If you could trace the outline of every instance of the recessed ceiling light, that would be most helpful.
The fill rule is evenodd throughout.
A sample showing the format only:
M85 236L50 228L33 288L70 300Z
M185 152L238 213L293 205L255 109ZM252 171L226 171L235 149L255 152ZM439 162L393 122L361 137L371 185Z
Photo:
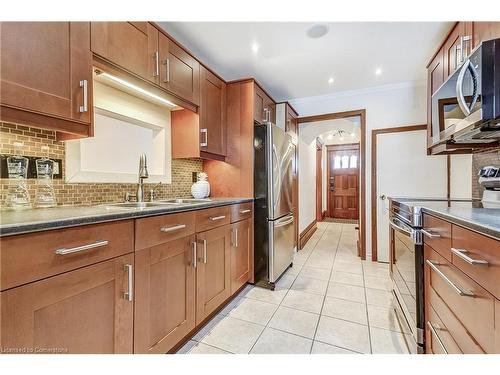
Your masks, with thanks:
M257 53L259 49L260 46L259 45L257 42L253 42L251 45L251 48L252 52Z
M350 137L354 137L355 135L355 133L353 131L350 135L352 136Z
M344 139L344 137L342 135L340 138L340 141L343 141Z
M333 84L334 80L331 76L328 80L328 82L330 85Z
M332 134L328 134L327 139L329 140L333 139L333 135Z
M329 26L322 24L316 24L312 26L307 30L307 36L311 38L316 39L320 38L327 34L329 30Z
M381 75L382 73L382 69L381 68L377 68L375 71L375 75Z

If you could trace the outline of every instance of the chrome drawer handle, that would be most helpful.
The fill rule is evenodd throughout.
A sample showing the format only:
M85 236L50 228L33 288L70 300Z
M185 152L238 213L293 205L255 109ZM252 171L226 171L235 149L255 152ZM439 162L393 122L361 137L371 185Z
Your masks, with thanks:
M216 221L221 220L227 217L225 215L221 215L221 216L210 217L209 219L212 221Z
M440 266L440 263L427 259L426 262L431 268L434 271L452 288L455 292L461 296L473 297L475 296L473 292L471 291L464 290L456 285L436 266Z
M186 225L184 224L181 224L172 226L169 227L165 226L160 228L160 231L166 233L167 233L179 230L186 228Z
M484 260L477 260L470 257L466 254L470 252L469 251L464 249L457 249L452 247L451 249L452 253L456 255L463 260L469 264L472 265L488 266L489 265L488 261Z
M441 238L441 235L439 234L432 233L423 229L420 230L426 237L431 238Z
M249 209L243 209L245 210L240 210L240 214L243 214L251 212L251 210Z
M124 297L127 301L132 302L133 300L133 266L129 264L124 265L124 269L127 273L128 279L127 287L127 291L125 292L124 293Z
M93 243L85 245L83 245L71 248L64 248L57 249L53 252L58 255L65 255L84 251L96 248L102 247L108 245L109 241L105 240L100 240L102 241L97 241Z
M444 344L441 339L437 333L436 329L429 320L428 322L427 320L427 325L431 333L436 339L441 348L445 354L448 354L448 352Z

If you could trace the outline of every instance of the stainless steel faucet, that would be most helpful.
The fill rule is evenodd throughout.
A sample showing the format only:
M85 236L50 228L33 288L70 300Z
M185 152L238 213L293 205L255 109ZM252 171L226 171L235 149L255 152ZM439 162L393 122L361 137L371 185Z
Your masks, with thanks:
M138 182L136 196L137 202L144 202L144 189L143 180L149 177L147 167L147 161L146 156L144 153L140 155L139 167Z

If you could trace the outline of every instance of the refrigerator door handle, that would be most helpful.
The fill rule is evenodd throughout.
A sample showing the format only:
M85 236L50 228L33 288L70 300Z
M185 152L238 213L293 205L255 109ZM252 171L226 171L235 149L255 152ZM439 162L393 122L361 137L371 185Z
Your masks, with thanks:
M273 188L274 189L273 194L273 203L274 211L276 211L279 202L281 189L281 172L280 163L275 145L273 144L272 148L273 158L275 159L276 163L276 169L277 170L273 171L274 175Z

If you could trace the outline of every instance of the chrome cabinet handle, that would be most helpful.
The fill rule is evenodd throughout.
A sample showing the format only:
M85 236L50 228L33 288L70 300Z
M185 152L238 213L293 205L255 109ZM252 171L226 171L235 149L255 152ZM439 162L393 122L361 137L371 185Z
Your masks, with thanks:
M124 299L131 302L133 301L133 266L130 264L126 264L124 267L125 272L127 272L128 280L127 290L124 294Z
M79 111L80 113L84 113L88 112L88 81L86 80L81 80L79 83L79 87L82 88L83 88L83 105L82 105L79 107Z
M452 247L451 250L453 254L454 254L469 264L474 266L476 265L483 266L487 266L489 265L488 261L484 260L480 260L474 259L468 256L469 251L464 249L457 249Z
M102 247L108 245L109 241L105 240L101 240L90 244L84 245L79 246L71 248L63 248L57 249L53 252L58 255L65 255L84 251L96 248Z
M202 240L203 246L203 263L206 264L207 262L207 240L205 239Z
M426 230L422 229L420 230L426 237L431 238L441 238L441 235L439 234L432 233Z
M460 46L461 56L460 63L462 63L465 59L467 57L465 53L465 45L464 47L465 42L470 42L472 39L473 38L469 35L465 36L460 37Z
M186 225L184 224L180 224L178 225L171 226L169 227L165 226L160 228L160 232L161 231L166 233L175 231L180 230L186 228Z
M251 212L251 210L249 209L243 209L245 210L240 210L240 214L243 214Z
M193 254L192 255L193 259L192 262L193 268L197 268L197 243L198 242L194 241L192 243L192 250Z
M200 130L201 135L204 135L204 141L200 143L200 146L203 147L207 147L208 145L208 129L204 128Z
M269 112L268 108L265 108L263 109L264 119L263 118L264 122L268 122L268 112Z
M164 62L165 68L165 79L162 81L165 83L169 83L170 81L170 62L169 58L166 58Z
M475 296L473 292L466 290L464 290L452 282L438 267L440 263L427 259L426 262L431 268L434 271L452 288L455 292L461 296L473 297Z
M212 221L216 221L221 220L227 217L225 215L221 215L221 216L210 217L209 219Z
M153 57L155 61L155 70L153 74L154 78L155 77L160 75L159 58L159 53L157 50L153 55Z
M431 333L436 339L439 345L445 354L448 354L448 352L444 344L438 334L435 328L430 321L427 321L427 325Z
M238 229L236 228L234 228L235 240L233 244L233 246L237 248L238 246Z

